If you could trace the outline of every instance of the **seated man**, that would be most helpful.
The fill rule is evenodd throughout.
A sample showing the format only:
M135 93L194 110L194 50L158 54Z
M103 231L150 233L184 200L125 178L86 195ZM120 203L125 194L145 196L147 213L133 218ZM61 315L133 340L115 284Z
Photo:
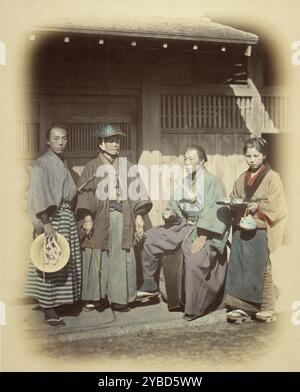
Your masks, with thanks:
M141 255L143 271L144 282L137 295L137 299L158 295L158 287L154 277L160 257L169 252L177 249L181 246L184 255L185 265L185 313L184 318L189 321L193 320L217 308L222 300L227 266L224 256L224 249L228 238L231 221L231 216L228 208L217 204L217 200L222 200L225 196L224 186L218 178L207 171L205 167L207 157L203 147L192 145L185 150L184 163L188 175L184 180L184 184L175 191L163 216L166 225L156 226L147 232ZM182 198L182 189L184 194Z

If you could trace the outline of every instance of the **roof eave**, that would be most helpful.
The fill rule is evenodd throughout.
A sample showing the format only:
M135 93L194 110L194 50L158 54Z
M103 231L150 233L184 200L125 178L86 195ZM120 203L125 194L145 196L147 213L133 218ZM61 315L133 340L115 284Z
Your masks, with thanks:
M173 33L171 34L152 31L146 32L141 32L133 31L101 29L77 27L49 26L32 27L32 30L37 31L48 32L81 34L105 36L127 38L125 37L152 39L161 39L171 41L184 41L205 42L220 43L239 44L256 45L259 37L252 33L248 33L242 32L248 37L225 37L215 36L211 35L210 37L198 35L185 35L177 33Z

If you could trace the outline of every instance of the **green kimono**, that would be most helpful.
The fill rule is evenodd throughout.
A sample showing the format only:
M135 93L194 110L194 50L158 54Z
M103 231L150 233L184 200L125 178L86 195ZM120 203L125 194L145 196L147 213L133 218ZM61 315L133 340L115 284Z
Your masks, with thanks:
M231 223L231 214L229 208L217 204L217 201L223 200L226 195L225 187L224 186L220 179L210 173L207 169L203 169L204 178L202 196L203 202L199 209L200 210L196 215L195 228L192 234L192 239L195 239L199 231L208 234L212 241L212 245L217 249L220 254L223 253L229 234ZM183 210L181 205L176 198L176 191L170 201L167 207L167 211L174 212L182 219L189 219L190 213L188 210L188 206L184 205L187 211ZM193 210L193 214L195 217L195 213Z
M144 268L148 258L150 263L149 253L157 254L157 248L170 249L172 245L182 241L181 246L185 268L184 284L185 288L185 299L180 299L179 303L185 303L185 313L190 315L201 316L216 309L222 304L227 267L225 247L228 238L231 222L231 214L229 208L216 203L225 198L225 188L219 179L205 169L200 171L199 175L203 174L203 182L200 181L200 189L196 194L196 200L192 203L181 202L176 196L176 191L170 201L167 210L176 213L181 218L181 223L165 229L163 227L156 230L156 235L152 234L145 245L148 254L144 256ZM162 259L168 299L168 302L174 304L178 303L177 295L181 293L181 287L175 287L181 284L182 259L175 254L171 262L167 263ZM191 253L192 243L200 235L205 235L207 239L201 250L195 253ZM188 227L190 222L194 222L190 231ZM173 270L177 270L177 278Z

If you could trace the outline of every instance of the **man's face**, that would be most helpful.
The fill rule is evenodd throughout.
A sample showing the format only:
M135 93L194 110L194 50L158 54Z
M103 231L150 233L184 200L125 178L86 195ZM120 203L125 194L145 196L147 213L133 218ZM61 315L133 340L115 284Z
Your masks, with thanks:
M188 149L185 154L184 157L184 163L185 169L187 172L188 173L194 173L197 169L201 163L197 151L193 149Z
M102 141L99 146L101 147L101 149L110 155L115 156L119 155L120 149L120 135L116 135L108 137L102 139Z
M58 128L55 128L51 130L49 139L47 143L50 149L57 154L63 154L67 144L67 134L66 130Z

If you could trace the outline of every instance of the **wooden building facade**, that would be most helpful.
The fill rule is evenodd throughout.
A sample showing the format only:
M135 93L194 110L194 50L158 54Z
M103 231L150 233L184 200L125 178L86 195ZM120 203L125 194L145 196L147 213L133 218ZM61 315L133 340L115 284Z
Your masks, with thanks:
M287 96L279 95L273 87L265 84L263 62L264 47L257 44L259 38L254 34L213 23L204 17L200 23L181 21L132 24L85 26L40 26L30 31L31 57L30 81L27 87L30 110L26 118L20 118L18 122L18 145L20 156L30 161L44 151L46 130L54 124L64 125L70 134L66 157L71 167L79 174L84 164L97 154L95 131L99 124L108 122L118 124L128 136L122 142L122 152L132 160L150 168L151 164L172 164L182 162L182 155L189 144L200 144L206 149L209 161L206 167L222 179L229 191L233 182L245 166L242 150L243 143L252 133L257 135L277 133L289 127L289 105ZM163 204L162 200L156 200L151 216L154 224L159 223Z

